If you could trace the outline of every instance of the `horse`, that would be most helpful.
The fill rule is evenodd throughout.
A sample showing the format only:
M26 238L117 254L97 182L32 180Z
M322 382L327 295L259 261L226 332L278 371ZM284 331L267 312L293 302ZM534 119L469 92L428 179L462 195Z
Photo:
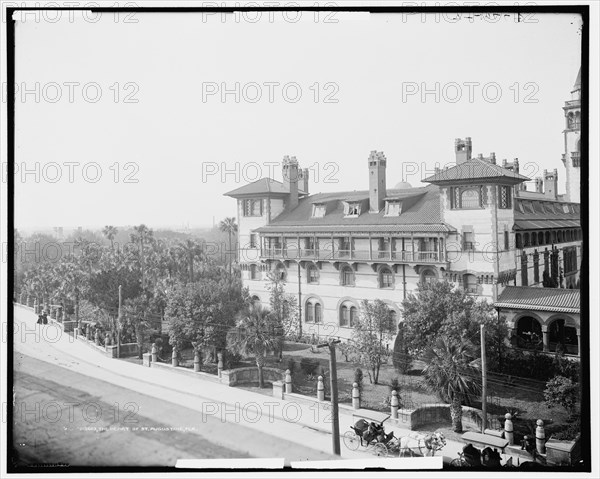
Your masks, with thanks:
M403 456L408 450L413 457L417 449L422 456L433 456L435 452L442 449L446 444L445 436L440 432L436 432L429 434L410 434L407 436L401 437L399 441L400 453Z

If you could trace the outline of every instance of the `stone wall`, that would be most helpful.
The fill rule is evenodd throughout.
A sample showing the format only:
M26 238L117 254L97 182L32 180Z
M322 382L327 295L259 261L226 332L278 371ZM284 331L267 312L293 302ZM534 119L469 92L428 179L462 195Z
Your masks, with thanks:
M248 385L253 384L258 384L258 371L256 367L246 367L230 370L226 370L222 371L221 381L225 384L232 386ZM284 375L284 371L275 368L263 367L263 379L266 384L271 384L274 382L282 380Z

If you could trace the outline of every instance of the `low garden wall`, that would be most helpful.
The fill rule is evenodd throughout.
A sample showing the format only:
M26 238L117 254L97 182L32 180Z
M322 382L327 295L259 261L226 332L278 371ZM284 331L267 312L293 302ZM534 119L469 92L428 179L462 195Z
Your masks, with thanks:
M137 356L139 351L139 347L137 343L125 343L120 345L120 357L117 353L118 348L117 345L106 346L96 345L94 340L87 340L85 335L80 334L76 334L76 339L85 344L91 348L97 351L110 358L128 357Z
M222 379L215 375L203 372L196 372L192 369L179 366L174 367L169 363L153 362L150 360L145 360L150 356L147 352L144 356L144 364L151 367L169 371L195 378L201 380L206 380L217 383L221 383Z
M246 368L241 368L229 370L223 370L221 376L221 382L230 386L236 386L254 384L258 384L258 369L255 367L244 367ZM279 369L267 367L263 367L263 379L266 384L271 384L274 382L282 380L284 375L283 371Z

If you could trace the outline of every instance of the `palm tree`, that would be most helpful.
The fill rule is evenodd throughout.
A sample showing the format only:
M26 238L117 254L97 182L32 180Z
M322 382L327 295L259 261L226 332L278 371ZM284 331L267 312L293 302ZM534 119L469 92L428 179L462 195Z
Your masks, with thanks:
M201 256L202 252L202 248L201 244L197 241L193 239L187 239L184 243L184 241L179 242L179 246L184 257L186 262L187 269L189 273L189 282L194 282L194 261L195 257Z
M221 221L219 227L222 232L227 232L229 237L229 252L231 252L232 246L232 235L238 232L238 226L234 217L228 217ZM231 277L232 269L232 259L230 255L229 264L229 274Z
M462 432L462 405L463 401L469 404L473 396L479 392L481 387L480 378L480 359L477 355L475 345L465 340L456 340L446 337L440 337L426 349L423 360L427 365L423 371L425 382L431 390L439 395L442 400L450 403L450 410L453 428L455 432Z
M245 314L242 315L237 324L237 334L230 338L230 348L244 355L254 355L258 371L258 380L260 389L264 387L263 374L263 368L267 352L274 350L277 344L277 339L270 311L257 304L251 304Z
M151 243L153 236L153 231L143 224L134 227L134 233L130 235L131 241L137 245L139 245L139 256L141 276L141 284L142 290L145 290L144 265L144 253L145 245Z
M114 250L114 238L115 238L118 231L116 227L108 225L103 228L102 232L105 237L110 241L111 245L111 250L115 251Z

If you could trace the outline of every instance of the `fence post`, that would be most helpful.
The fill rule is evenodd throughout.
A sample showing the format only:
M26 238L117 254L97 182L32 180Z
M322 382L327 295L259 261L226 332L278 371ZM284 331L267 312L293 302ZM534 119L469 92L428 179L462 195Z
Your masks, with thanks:
M355 382L354 384L353 382L352 395L352 405L354 409L360 409L360 391L358 385L359 384Z
M157 362L158 360L158 356L156 343L152 343L151 355L152 357L152 362Z
M200 356L198 352L196 351L194 354L194 359L193 363L194 367L194 372L199 372L200 370Z
M173 367L177 367L178 365L177 352L175 348L173 348L172 353L172 365Z
M506 413L505 415L504 432L504 436L507 441L508 441L509 445L514 445L514 438L513 427L512 416L510 413Z
M324 401L325 394L324 389L323 378L322 376L318 376L317 389L317 399L320 401Z
M221 352L217 353L217 374L220 379L222 376L222 372L224 367L223 358L223 354L224 353Z
M111 340L109 332L107 330L105 337L105 349L109 346L111 345Z
M100 330L96 329L94 337L95 344L99 346L100 342L100 338L99 331Z
M536 423L537 424L535 436L536 436L536 449L539 454L545 454L545 435L544 424L542 420L538 419Z
M288 368L285 373L285 393L288 394L292 393L292 381L291 372Z
M86 326L86 338L88 341L91 340L91 331L90 326L88 323Z
M391 415L393 419L398 419L398 415L399 403L397 392L396 390L392 390L391 403Z

